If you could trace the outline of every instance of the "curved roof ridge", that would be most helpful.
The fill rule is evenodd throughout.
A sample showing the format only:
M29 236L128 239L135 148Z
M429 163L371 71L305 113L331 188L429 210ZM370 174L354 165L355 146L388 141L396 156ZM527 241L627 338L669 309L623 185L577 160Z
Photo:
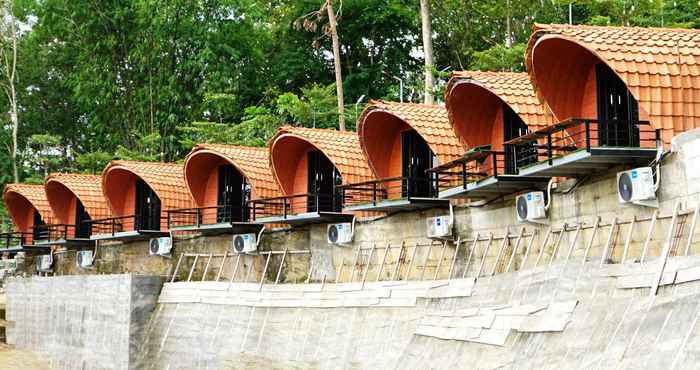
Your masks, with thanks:
M372 112L385 112L401 120L416 131L428 144L441 163L446 163L458 158L464 152L465 148L457 137L451 125L446 107L439 105L429 105L418 103L405 103L380 100L370 100L365 107L358 121L358 131L363 151L368 158L365 146L363 133L365 129L366 121Z
M282 126L269 141L270 161L272 162L272 151L275 144L282 138L286 136L296 137L309 143L324 153L340 172L344 183L348 183L368 181L374 178L372 171L360 145L360 141L357 133L352 131L341 131L330 129L308 128L289 126ZM275 166L271 164L271 168L276 179L280 189L283 189L277 177Z
M44 186L31 184L10 183L5 186L3 194L3 198L7 206L8 202L7 196L11 191L25 198L39 213L46 224L50 224L54 223L54 215L47 198ZM16 226L18 224L12 211L12 207L8 206L8 211Z
M453 111L450 101L454 88L461 84L471 83L483 87L495 95L512 109L529 126L535 130L554 123L554 117L549 108L538 99L528 74L524 72L503 72L481 71L454 71L449 81L445 93L445 98L450 119L450 124L454 126Z
M144 162L124 160L113 160L103 169L102 182L103 193L109 205L112 212L116 214L106 193L106 181L108 173L112 170L117 169L122 169L132 173L146 182L161 200L162 210L194 207L194 203L185 181L183 166L175 163L153 162Z
M666 134L663 139L668 142L673 135L691 128L700 126L700 64L700 30L691 29L632 27L588 26L551 24L535 24L526 48L525 63L538 98L543 101L533 67L533 52L539 41L546 38L560 38L577 44L590 52L610 67L625 83L640 105L649 115L650 120L656 128L662 129Z
M52 182L60 183L73 193L82 203L86 211L92 219L97 219L106 218L111 216L111 212L107 201L102 190L102 181L99 175L68 173L50 173L45 180L45 188ZM47 192L47 199L51 205L51 201Z
M199 153L211 153L217 155L231 163L242 175L248 179L256 195L261 198L274 197L280 195L279 187L275 181L273 173L270 166L269 149L264 147L253 147L223 144L213 144L201 143L194 146L185 159L183 167L185 172L187 172L187 166L190 159ZM189 181L187 184L189 190Z

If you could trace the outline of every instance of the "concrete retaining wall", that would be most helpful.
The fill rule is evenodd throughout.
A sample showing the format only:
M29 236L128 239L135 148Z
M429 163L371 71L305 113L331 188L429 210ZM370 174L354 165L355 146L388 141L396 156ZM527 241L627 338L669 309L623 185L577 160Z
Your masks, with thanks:
M54 369L135 369L133 361L136 351L143 339L144 327L149 321L162 285L162 278L148 276L118 275L43 277L34 277L30 279L14 278L8 281L6 291L7 297L8 343L24 349L29 349L47 357Z

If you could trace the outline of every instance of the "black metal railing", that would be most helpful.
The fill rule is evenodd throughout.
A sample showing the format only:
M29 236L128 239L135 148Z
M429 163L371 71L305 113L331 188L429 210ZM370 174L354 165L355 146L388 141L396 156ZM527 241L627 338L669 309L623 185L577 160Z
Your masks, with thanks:
M437 198L438 194L438 189L435 176L426 173L425 177L394 177L344 185L338 187L342 192L343 205L346 207L355 205L366 204L371 204L375 205L380 202L386 200L392 200L418 198Z
M199 227L203 225L209 225L222 223L245 222L249 221L249 210L248 206L220 205L222 206L216 206L193 208L167 210L168 228L187 227Z
M460 186L465 189L469 183L479 181L492 176L495 177L506 174L512 174L506 162L505 153L501 151L495 151L488 149L484 150L477 148L466 153L461 157L455 160L433 168L428 171L436 176L437 191L442 191Z
M0 250L26 246L32 234L24 232L9 232L5 233L0 233Z
M514 159L516 171L532 164L546 161L550 164L556 158L578 150L585 150L590 152L592 148L657 148L661 140L660 130L654 129L648 121L624 121L612 120L601 122L595 119L588 119L572 118L503 143L505 150L514 150L514 148L526 146L534 149L527 151L515 151Z
M336 189L333 193L313 193L297 194L277 197L256 199L249 202L249 210L251 218L253 221L269 217L281 217L286 218L291 215L309 212L340 212L342 209L342 193Z
M33 233L34 237L33 244L43 241L46 242L65 240L64 241L72 238L76 238L76 232L77 230L76 225L64 224L45 224L36 226L35 225Z
M123 232L127 228L133 228L136 224L136 215L127 215L129 216L115 217L83 221L88 224L91 230L91 235L115 235L116 233Z

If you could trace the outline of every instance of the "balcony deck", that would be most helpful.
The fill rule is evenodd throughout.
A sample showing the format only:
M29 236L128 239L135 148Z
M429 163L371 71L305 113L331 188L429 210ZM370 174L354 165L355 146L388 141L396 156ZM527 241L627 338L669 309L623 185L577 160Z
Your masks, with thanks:
M228 206L215 206L211 207L204 207L184 209L167 210L168 228L171 232L195 232L208 235L227 234L227 233L234 234L254 232L258 232L264 225L256 222L238 221L226 221L234 219L233 212L241 211L241 216L237 219L244 219L248 218L247 207L243 209L237 206L235 210Z
M597 119L576 119L567 120L506 142L505 146L520 145L530 143L536 150L533 157L516 160L519 176L574 177L580 177L607 170L620 165L631 166L646 166L655 159L660 141L660 132L653 129L648 121L631 122L616 122L612 121L607 125L614 124L626 125L629 132L638 131L637 137L613 137L609 133L606 141L610 141L615 144L637 142L639 146L607 145L602 145Z
M251 222L259 224L286 224L296 226L308 224L316 224L342 222L351 221L355 215L340 211L340 201L338 196L327 194L295 194L280 197L257 199L250 202ZM338 211L331 211L334 209L338 209Z
M434 180L429 177L420 178L400 177L395 177L339 186L343 193L343 210L347 212L362 211L389 212L449 207L449 201L438 198ZM422 191L416 191L417 188L423 188Z
M132 226L136 224L134 215L129 216L115 217L97 220L86 221L91 225L92 232L90 238L91 241L106 241L110 240L131 241L144 240L157 237L169 236L171 234L167 231L157 230L125 230L125 224Z
M428 171L437 175L439 187L439 198L444 200L466 198L479 200L484 199L491 199L526 190L542 190L550 179L546 177L538 177L510 174L506 167L504 152L493 151L490 146L475 147L461 157L453 161L434 168Z

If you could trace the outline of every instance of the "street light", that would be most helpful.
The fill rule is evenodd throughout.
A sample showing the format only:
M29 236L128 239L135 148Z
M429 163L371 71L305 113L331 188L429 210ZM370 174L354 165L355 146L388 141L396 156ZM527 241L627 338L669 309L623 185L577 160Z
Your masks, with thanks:
M366 96L365 94L364 94L359 97L360 98L356 101L355 106L355 111L356 115L355 120L356 122L358 118L358 108L359 104L363 101Z

